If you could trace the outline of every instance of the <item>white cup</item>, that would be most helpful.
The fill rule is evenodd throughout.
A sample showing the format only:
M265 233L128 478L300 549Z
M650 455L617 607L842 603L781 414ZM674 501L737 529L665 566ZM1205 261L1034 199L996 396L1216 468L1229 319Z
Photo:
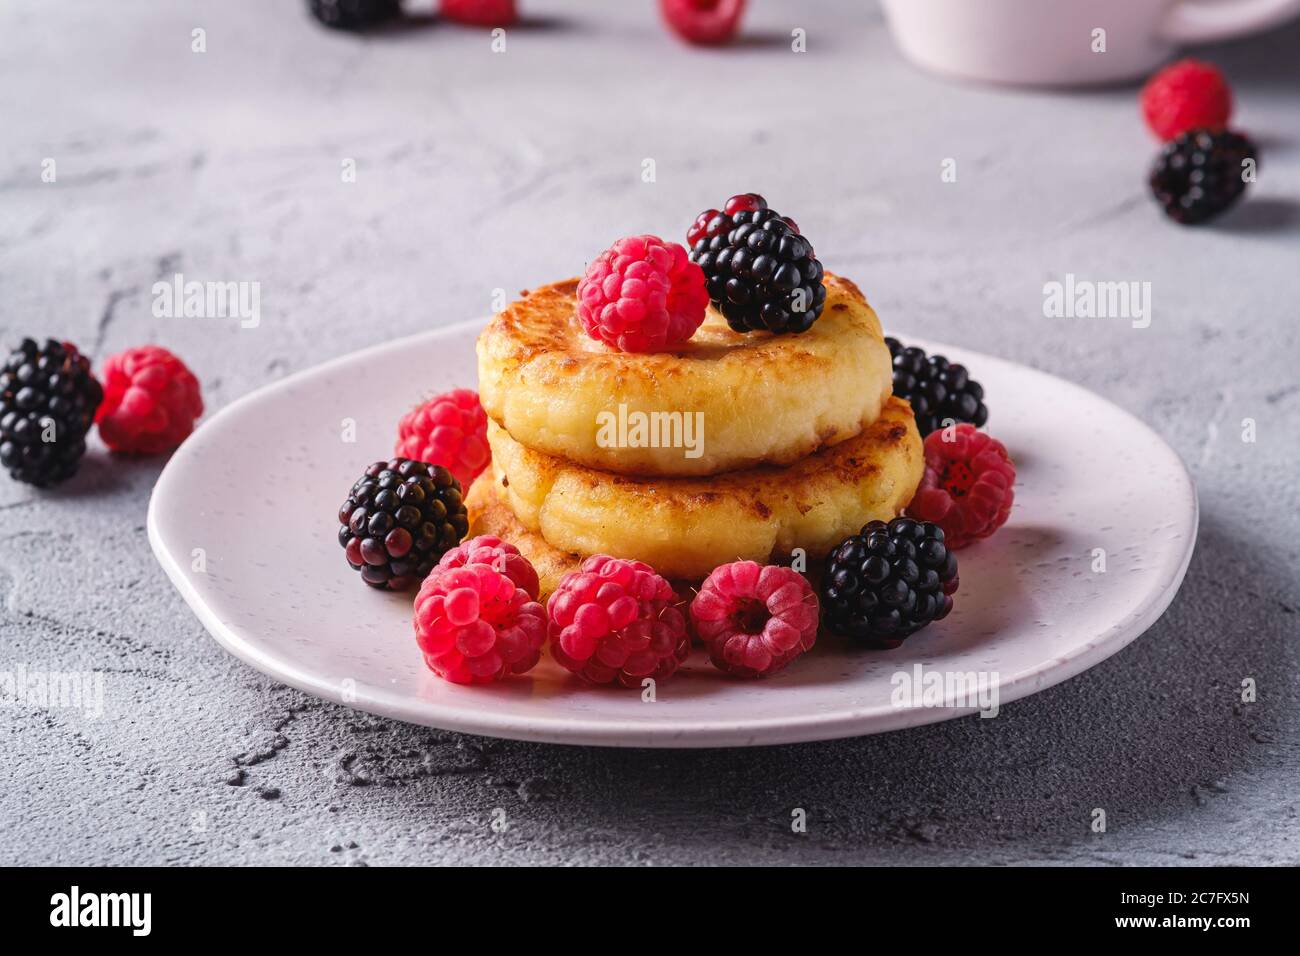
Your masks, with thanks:
M1023 85L1075 85L1113 82L1143 77L1184 44L1218 40L1263 30L1283 22L1300 10L1300 0L881 0L895 40L908 59L934 72L985 81Z

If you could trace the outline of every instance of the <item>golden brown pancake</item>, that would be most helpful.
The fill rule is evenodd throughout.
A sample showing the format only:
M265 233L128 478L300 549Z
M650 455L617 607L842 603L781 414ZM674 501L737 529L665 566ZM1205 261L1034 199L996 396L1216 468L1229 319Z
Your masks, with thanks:
M493 422L488 425L497 493L525 529L539 534L556 552L586 555L600 553L646 561L667 578L702 579L718 565L739 559L788 562L796 549L803 549L808 559L819 559L869 520L894 518L911 499L923 472L923 446L908 402L890 397L878 419L854 437L784 467L765 466L704 478L634 478L602 472L527 448Z
M879 321L860 290L848 279L827 274L825 311L809 331L801 334L735 333L713 308L690 341L670 353L622 353L588 337L576 319L576 279L548 285L525 295L491 320L478 339L479 393L487 414L517 441L536 451L609 472L638 476L704 476L766 464L785 465L853 437L876 419L892 390L892 368ZM669 447L629 447L653 442L665 439ZM702 440L684 430L702 423ZM657 423L638 436L637 422Z
M467 537L492 534L514 545L537 571L540 585L540 598L543 602L558 585L564 574L577 569L584 557L563 552L549 545L539 533L528 530L517 518L496 487L491 469L481 474L472 484L464 500L469 511L470 527Z

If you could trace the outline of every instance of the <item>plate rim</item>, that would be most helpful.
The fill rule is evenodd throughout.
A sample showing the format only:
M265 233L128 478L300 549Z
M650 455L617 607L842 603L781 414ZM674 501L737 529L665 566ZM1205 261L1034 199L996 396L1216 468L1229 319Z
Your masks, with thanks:
M465 712L453 705L414 699L368 684L364 696L348 701L338 686L248 640L214 613L164 542L158 516L159 507L197 435L252 404L338 366L420 341L448 338L485 324L484 318L466 320L363 347L293 373L236 398L205 419L167 461L151 491L145 522L151 549L169 579L212 638L229 653L265 675L311 695L358 710L418 725L484 736L544 743L614 747L687 748L762 746L840 739L927 725L976 713L976 707L879 706L789 717L746 720L700 720L676 725L616 718L515 716L508 713ZM1060 684L1119 652L1143 634L1164 614L1182 585L1193 554L1199 528L1199 501L1194 479L1178 452L1148 424L1101 394L1055 374L1021 363L966 348L904 335L932 351L955 349L985 362L1007 366L1047 378L1108 405L1161 446L1177 465L1186 489L1188 533L1174 573L1153 599L1067 655L1044 659L1012 676L999 675L997 690L1000 706Z

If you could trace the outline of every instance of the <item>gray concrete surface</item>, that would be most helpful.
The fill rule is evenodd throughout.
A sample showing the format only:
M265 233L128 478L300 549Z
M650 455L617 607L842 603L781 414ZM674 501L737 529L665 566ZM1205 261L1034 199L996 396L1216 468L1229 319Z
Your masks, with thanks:
M176 350L196 368L212 409L286 374L377 341L487 312L494 287L514 290L574 272L614 237L639 230L675 235L697 210L739 190L760 189L805 226L827 266L855 277L891 328L996 352L1087 384L1148 421L1184 455L1200 486L1203 528L1185 587L1158 626L1108 663L983 721L971 718L873 738L745 751L625 752L501 742L415 728L353 712L278 686L220 651L169 585L146 544L144 510L161 461L113 461L96 441L79 478L52 494L0 480L0 667L104 673L104 715L22 704L1 711L0 863L400 864L405 863L1298 863L1297 450L1297 300L1300 296L1300 27L1206 51L1236 84L1239 122L1263 144L1261 177L1248 202L1214 228L1184 231L1164 221L1145 195L1144 174L1156 148L1137 118L1134 88L1085 93L1031 93L954 85L914 71L897 55L873 6L754 1L745 42L717 53L682 48L661 29L651 3L584 4L521 0L531 16L494 55L485 33L421 19L359 39L317 29L298 2L8 2L0 8L0 333L67 336L97 356L153 340ZM151 316L149 285L179 270L191 278L261 282L261 326ZM1152 282L1153 324L1042 318L1042 283L1066 275ZM807 29L808 53L789 52L789 29ZM790 833L793 807L807 809L808 833ZM940 182L940 162L957 159L958 182ZM1258 701L1240 703L1242 679L1256 680ZM1107 833L1089 832L1096 807L1107 810ZM340 182L343 159L356 159L357 182ZM190 52L193 28L206 30L206 53ZM57 182L41 182L42 159L56 160ZM1257 422L1257 442L1240 441L1243 418ZM643 159L656 160L656 182L641 181ZM505 833L490 827L494 809L506 811Z

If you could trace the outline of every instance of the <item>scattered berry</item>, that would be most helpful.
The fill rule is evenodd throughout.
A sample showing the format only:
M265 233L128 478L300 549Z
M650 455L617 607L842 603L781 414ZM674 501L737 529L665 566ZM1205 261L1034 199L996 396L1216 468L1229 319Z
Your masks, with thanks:
M1145 85L1140 94L1141 110L1148 126L1159 139L1167 142L1188 131L1197 128L1222 129L1226 126L1232 111L1231 91L1222 73L1213 65L1191 59L1185 59L1159 70Z
M373 463L353 486L337 515L340 523L338 538L349 562L367 584L378 589L403 590L423 580L447 551L457 546L469 527L461 486L445 467L399 458Z
M444 18L467 25L494 27L508 26L516 21L517 15L515 0L441 0L439 11Z
M934 523L944 530L949 549L959 549L990 535L1005 523L1012 507L1015 467L1002 443L968 424L954 426L950 436L946 430L932 432L924 442L926 464L921 483L907 509L909 515L920 520Z
M104 398L96 416L101 438L111 450L124 453L157 454L174 449L192 432L195 420L204 412L199 382L183 361L169 351L158 346L144 346L127 350L109 358L102 367Z
M704 272L708 297L736 332L766 330L777 334L805 332L821 316L826 294L822 280L824 271L810 243L800 233L795 222L770 209L761 195L750 193L731 197L721 212L709 210L699 216L687 234L693 240L690 257Z
M308 0L308 6L313 16L324 25L332 28L344 30L361 30L397 16L400 12L399 0Z
M446 552L437 564L439 569L452 569L474 564L484 564L507 576L533 600L537 600L539 593L539 578L531 563L523 556L515 546L493 535L482 535L466 541Z
M423 581L414 603L414 630L428 667L442 677L457 684L486 683L529 670L538 663L547 632L547 616L541 604L507 576L482 563L435 571Z
M25 339L0 368L0 465L7 468L12 478L40 487L51 487L73 476L85 451L85 438L104 395L100 384L92 374L89 361L72 345L49 339L42 348L30 339Z
M1246 161L1256 158L1256 146L1242 133L1199 129L1184 133L1164 146L1151 172L1149 182L1155 198L1169 217L1182 224L1197 224L1213 218L1234 204L1247 188Z
M433 397L404 415L400 421L394 454L400 457L442 465L452 472L463 488L468 488L490 461L490 450L486 439L487 418L476 392L470 389L457 389Z
M625 352L647 352L668 350L687 341L704 320L708 300L701 268L689 261L684 247L649 235L621 238L592 263L577 288L579 320L590 337Z
M747 0L660 0L661 13L669 26L679 37L693 44L714 45L725 43L735 35Z
M945 422L968 422L980 428L987 422L988 412L982 400L984 395L982 386L971 378L963 365L950 362L942 355L928 356L920 347L905 347L897 339L886 337L893 364L893 394L911 403L919 432L923 438L944 426Z
M888 522L872 521L862 528L860 534L847 537L828 558L822 583L823 624L831 631L882 648L896 648L907 637L950 612L959 582L956 556L946 544L943 530L932 523L901 517Z
M690 616L698 636L707 646L713 664L723 671L742 677L760 677L775 673L813 646L817 637L819 610L817 598L805 578L789 568L772 565L762 566L752 561L739 561L717 567L704 582L690 606Z
M663 680L672 675L689 654L690 644L685 619L675 605L678 600L669 583L645 563L597 555L585 559L579 571L566 573L547 603L552 656L566 669L597 685L617 682L628 687L639 687L643 679Z

